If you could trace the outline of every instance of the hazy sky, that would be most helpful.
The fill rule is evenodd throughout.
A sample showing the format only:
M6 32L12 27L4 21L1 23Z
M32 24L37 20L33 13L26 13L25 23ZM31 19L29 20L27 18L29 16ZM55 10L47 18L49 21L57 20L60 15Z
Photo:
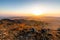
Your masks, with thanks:
M45 14L47 16L60 16L60 0L0 0L0 16L24 16L34 14L32 12L35 10L41 10L43 14Z

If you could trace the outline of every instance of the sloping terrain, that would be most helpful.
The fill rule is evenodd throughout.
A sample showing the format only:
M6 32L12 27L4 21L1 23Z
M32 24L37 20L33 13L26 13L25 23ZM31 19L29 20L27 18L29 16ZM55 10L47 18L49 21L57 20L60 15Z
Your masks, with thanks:
M14 19L16 20L7 19L4 19L0 20L0 40L60 40L60 29L58 30L54 30L47 28L49 27L49 23L47 23L43 21L30 20L20 19L18 20Z

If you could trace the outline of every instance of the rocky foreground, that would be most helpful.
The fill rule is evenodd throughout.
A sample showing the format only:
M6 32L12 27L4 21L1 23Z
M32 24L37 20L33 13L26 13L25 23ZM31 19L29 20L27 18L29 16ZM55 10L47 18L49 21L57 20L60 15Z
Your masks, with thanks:
M60 29L54 30L47 28L48 26L50 24L42 21L28 20L21 19L17 20L6 19L2 19L1 21L0 19L0 40L60 40Z

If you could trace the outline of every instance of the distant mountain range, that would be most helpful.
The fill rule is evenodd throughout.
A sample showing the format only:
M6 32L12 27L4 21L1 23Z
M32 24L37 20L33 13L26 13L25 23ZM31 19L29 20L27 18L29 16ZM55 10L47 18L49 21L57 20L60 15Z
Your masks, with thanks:
M43 17L37 16L33 17L35 16L31 17L26 17L22 16L24 17L0 17L0 21L2 19L7 19L16 20L23 19L28 20L32 20L43 21L49 23L50 28L53 29L60 28L60 17Z

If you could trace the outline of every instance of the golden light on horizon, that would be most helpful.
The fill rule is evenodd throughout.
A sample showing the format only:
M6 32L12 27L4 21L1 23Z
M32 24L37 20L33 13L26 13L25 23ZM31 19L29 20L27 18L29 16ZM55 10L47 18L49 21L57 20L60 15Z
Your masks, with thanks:
M32 11L33 15L37 15L37 16L42 14L44 13L40 10L34 10Z

